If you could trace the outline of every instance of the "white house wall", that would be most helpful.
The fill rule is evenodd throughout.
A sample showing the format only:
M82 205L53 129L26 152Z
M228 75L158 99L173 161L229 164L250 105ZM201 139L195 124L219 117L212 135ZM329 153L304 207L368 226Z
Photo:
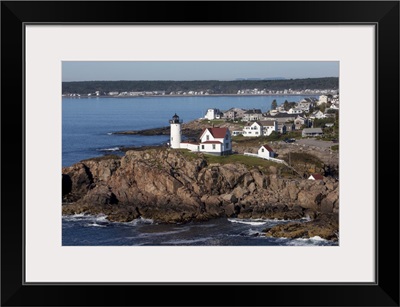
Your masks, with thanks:
M222 144L200 144L200 151L202 152L217 153L221 153L222 151L221 146ZM213 148L213 145L214 145L215 148Z
M244 127L243 132L243 136L250 137L257 137L261 135L261 126L260 126L256 123L255 123L250 126L248 126Z
M181 143L179 148L186 149L197 152L198 150L199 152L199 145L197 144L185 143Z
M268 150L264 148L260 148L258 151L259 158L260 157L265 158L269 158L270 156L270 154ZM262 149L264 149L264 152L262 152Z

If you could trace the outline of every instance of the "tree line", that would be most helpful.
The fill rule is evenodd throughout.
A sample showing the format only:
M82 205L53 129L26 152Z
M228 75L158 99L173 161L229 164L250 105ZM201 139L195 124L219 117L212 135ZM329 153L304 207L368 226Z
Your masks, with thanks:
M96 81L86 81L62 82L62 94L83 94L94 93L98 91L102 94L112 92L140 92L147 91L151 92L158 91L164 91L168 94L171 92L206 91L211 94L236 94L239 90L252 89L278 91L289 89L297 91L309 89L314 90L337 90L339 82L338 77L327 77L323 78L292 79L276 80L244 80L226 81L210 80L188 81Z

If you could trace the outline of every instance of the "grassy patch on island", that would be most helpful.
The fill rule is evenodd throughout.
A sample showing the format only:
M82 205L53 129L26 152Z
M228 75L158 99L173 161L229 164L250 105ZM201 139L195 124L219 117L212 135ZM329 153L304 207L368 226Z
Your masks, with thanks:
M234 136L232 137L232 141L239 145L254 146L259 146L275 141L282 141L286 139L292 139L290 138L299 139L301 138L301 131L293 131L284 134L273 132L268 136L246 137L242 135Z

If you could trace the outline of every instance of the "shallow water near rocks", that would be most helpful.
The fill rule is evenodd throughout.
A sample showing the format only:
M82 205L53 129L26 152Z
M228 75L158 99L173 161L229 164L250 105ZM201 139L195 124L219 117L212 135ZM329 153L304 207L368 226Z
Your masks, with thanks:
M138 219L125 223L109 222L104 215L94 216L79 214L81 215L63 216L62 221L63 236L62 245L67 246L338 246L337 242L328 241L318 237L307 239L268 238L263 233L263 229L282 223L286 223L290 221L255 219L221 218L203 222L193 222L185 224L158 224L146 219Z

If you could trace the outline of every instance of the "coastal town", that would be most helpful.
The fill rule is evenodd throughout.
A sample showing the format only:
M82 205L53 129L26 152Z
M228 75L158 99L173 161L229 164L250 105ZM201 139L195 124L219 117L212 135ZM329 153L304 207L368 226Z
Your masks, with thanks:
M61 95L64 97L76 98L93 97L110 97L114 98L127 97L141 97L164 96L198 96L221 95L322 95L320 94L334 95L337 91L333 89L291 89L291 88L279 90L269 89L262 89L254 88L250 89L244 88L246 89L240 89L235 93L216 93L213 89L198 90L176 91L154 90L156 91L111 91L107 92L98 90L88 93L65 93Z
M317 98L304 98L297 102L286 102L279 106L274 100L269 111L264 112L260 109L243 109L234 107L224 111L214 108L209 108L203 118L189 123L190 129L201 131L197 136L193 132L189 138L182 133L183 120L175 113L170 121L170 141L168 145L174 149L183 149L194 152L217 156L225 156L235 154L254 157L284 165L302 177L313 179L317 178L322 179L325 175L338 179L338 153L339 147L338 143L339 135L338 125L339 95L321 95ZM314 166L308 170L303 168L297 170L290 160L291 154L299 151L306 152L310 155L317 156L327 167L319 169L317 173Z

